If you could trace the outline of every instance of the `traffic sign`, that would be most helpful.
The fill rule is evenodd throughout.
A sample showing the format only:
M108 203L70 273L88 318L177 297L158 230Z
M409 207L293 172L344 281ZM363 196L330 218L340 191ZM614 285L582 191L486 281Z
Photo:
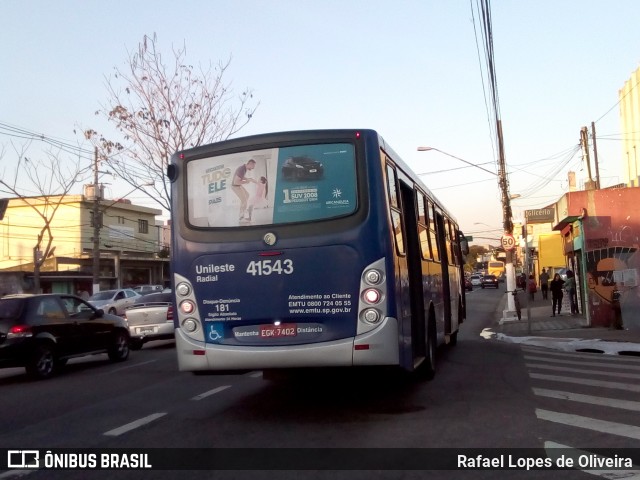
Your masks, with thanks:
M512 250L514 249L516 244L514 236L510 234L506 233L501 237L501 241L502 247L506 250Z

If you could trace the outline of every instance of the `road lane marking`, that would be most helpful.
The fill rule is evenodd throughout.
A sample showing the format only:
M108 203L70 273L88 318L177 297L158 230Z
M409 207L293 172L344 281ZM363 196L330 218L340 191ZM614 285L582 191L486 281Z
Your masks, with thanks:
M640 427L613 422L606 421L578 415L561 413L542 409L536 409L535 411L537 418L548 421L604 433L640 440Z
M203 393L191 398L191 400L197 401L207 397L223 391L231 387L231 385L224 385L226 386L221 386L209 391Z
M166 415L166 412L159 413L155 413L146 417L137 420L117 428L104 433L103 435L108 436L118 436L142 426L152 422L153 421Z
M536 388L532 388L535 395L578 402L615 408L629 410L636 412L640 411L640 402L610 398L587 395L570 392Z
M38 469L31 469L27 470L9 470L1 474L0 475L0 480L3 479L11 479L20 478L26 476L30 474L38 471Z
M578 369L574 368L558 366L537 364L532 364L529 363L525 364L528 368L558 371L576 373L592 375L603 375L608 377L612 377L634 379L640 379L640 374L625 373L619 372L595 370Z
M108 372L104 372L103 375L111 374L114 373L129 369L134 368L151 363L157 362L157 360L151 360L143 362L125 366L115 369L111 370Z
M640 392L640 385L635 385L617 382L612 382L595 380L585 379L577 379L577 378L543 374L529 373L529 376L534 379L556 381L584 385L606 388L617 389L635 392Z

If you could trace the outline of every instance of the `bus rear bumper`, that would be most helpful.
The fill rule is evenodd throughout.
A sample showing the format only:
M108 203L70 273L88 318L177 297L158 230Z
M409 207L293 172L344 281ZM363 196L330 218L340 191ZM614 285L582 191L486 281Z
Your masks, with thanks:
M301 345L260 347L256 346L231 346L205 343L191 339L184 334L181 329L176 329L175 334L179 371L202 371L319 367L337 367L387 365L399 365L399 340L397 319L386 317L379 327L365 334L335 341Z

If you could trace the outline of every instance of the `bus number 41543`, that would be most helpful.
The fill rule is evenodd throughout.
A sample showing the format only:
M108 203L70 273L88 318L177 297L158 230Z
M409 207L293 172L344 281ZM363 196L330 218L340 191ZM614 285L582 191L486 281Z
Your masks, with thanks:
M247 267L246 272L254 276L264 276L273 274L277 274L279 275L284 274L288 275L293 273L294 269L292 260L288 259L283 260L277 259L279 260L263 259L265 260L251 261Z

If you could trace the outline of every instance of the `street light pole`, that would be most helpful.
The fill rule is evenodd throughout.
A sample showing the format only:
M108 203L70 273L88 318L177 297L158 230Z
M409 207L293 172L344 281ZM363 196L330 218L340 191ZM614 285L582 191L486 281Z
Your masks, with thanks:
M498 141L499 147L498 174L487 169L456 156L443 151L437 148L422 146L417 148L418 151L428 151L433 150L491 174L497 177L501 193L501 200L503 212L503 230L506 235L513 235L512 211L510 201L512 197L509 193L508 186L508 181L506 173L506 164L505 160L501 121L497 120L497 127ZM513 263L514 259L513 252L509 249L506 253L506 272L507 290L511 291L515 290L515 271ZM507 295L507 308L503 313L504 317L511 319L515 314L515 302L512 295Z

